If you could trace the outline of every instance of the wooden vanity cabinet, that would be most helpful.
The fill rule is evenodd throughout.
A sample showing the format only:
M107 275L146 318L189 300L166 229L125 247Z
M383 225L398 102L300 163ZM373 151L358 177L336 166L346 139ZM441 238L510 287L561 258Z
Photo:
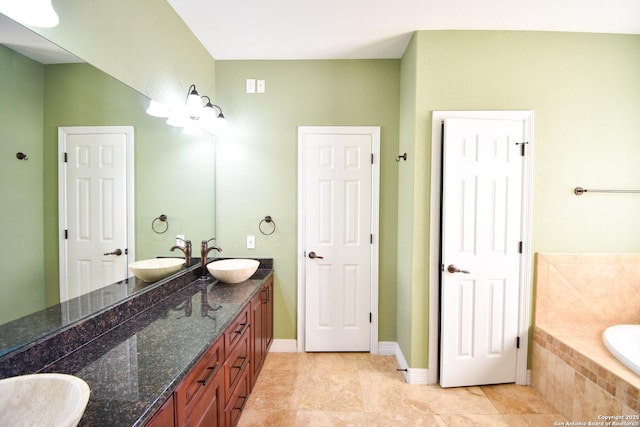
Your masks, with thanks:
M186 377L163 406L146 425L151 427L188 426L204 426L208 427L227 426L232 427L237 424L266 357L269 348L273 339L273 279L269 278L256 294L194 366Z
M224 399L223 381L224 377L223 369L224 357L224 343L223 339L218 339L197 363L174 393L175 405L175 425L180 427L185 426L197 426L202 425L214 427L224 425L223 411Z

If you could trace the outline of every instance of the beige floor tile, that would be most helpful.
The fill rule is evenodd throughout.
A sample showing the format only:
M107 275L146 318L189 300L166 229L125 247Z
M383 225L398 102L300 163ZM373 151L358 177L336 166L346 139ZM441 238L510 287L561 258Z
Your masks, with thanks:
M261 410L250 407L248 403L247 406L242 414L238 423L237 427L279 427L296 426L296 421L297 411L293 410L269 409L263 409Z
M394 356L380 356L361 353L270 353L240 421L240 426L284 426L365 426L369 427L440 426L552 426L553 422L565 419L551 408L532 387L508 385L450 388L444 389L438 386L408 385L397 369L397 363Z
M503 416L508 425L512 427L551 427L555 425L560 425L560 423L566 423L567 419L559 414L530 414L522 415L511 414Z
M501 414L553 414L558 412L550 405L531 387L512 384L502 384L504 385L480 386L482 391Z
M438 386L418 386L420 398L424 400L430 409L432 413L439 414L500 414L494 406L479 387L470 387L448 388L444 389Z
M307 353L307 360L308 364L307 369L329 374L333 372L351 371L353 372L358 371L359 363L371 355L367 353Z
M479 415L471 414L469 415L436 415L435 417L438 426L445 427L457 426L472 427L508 427L509 425L502 415Z
M422 426L437 426L439 425L436 420L434 415L428 414L416 414L416 413L409 415L401 413L374 413L366 412L366 422L367 427L377 427Z
M353 412L333 411L298 411L296 418L296 426L320 427L333 426L367 426L366 418L364 413L357 411Z
M263 370L307 370L310 364L309 359L310 353L268 353L263 366Z
M384 373L375 374L370 372L361 373L361 382L364 407L367 414L386 415L379 419L391 420L395 422L386 425L434 425L435 421L428 404L421 398L420 394L410 393L411 390L420 386L413 386L406 384L401 376L391 375ZM385 425L384 422L374 425ZM370 420L375 418L369 417Z
M300 375L297 382L299 399L298 404L298 410L343 411L364 411L361 388L357 371L331 371L327 372L315 370L311 370Z
M249 398L247 405L259 409L264 409L277 408L285 410L297 410L300 392L299 381L300 374L298 371L270 370L263 370Z

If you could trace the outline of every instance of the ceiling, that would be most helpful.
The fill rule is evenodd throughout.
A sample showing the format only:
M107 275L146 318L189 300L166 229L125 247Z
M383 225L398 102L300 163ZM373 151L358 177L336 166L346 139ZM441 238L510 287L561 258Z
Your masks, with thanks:
M402 56L413 32L417 30L442 30L454 29L557 31L640 34L640 0L322 0L167 0L214 58L218 60L263 59L337 59L398 58Z

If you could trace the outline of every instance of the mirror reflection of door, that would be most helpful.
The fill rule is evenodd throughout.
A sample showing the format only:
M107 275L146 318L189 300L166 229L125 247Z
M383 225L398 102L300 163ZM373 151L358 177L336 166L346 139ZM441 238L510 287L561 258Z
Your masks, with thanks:
M128 260L133 258L133 218L131 198L133 157L133 126L110 127L59 127L59 152L60 156L59 179L60 300L64 301L128 278Z

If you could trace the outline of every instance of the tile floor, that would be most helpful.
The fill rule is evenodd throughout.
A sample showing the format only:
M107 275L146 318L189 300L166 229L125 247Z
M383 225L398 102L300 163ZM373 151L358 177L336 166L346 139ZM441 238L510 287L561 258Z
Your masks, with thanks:
M239 426L323 426L536 426L554 426L554 422L567 422L534 389L513 384L446 389L435 386L408 385L397 370L397 363L394 356L377 356L361 353L269 353L262 371L239 422Z

